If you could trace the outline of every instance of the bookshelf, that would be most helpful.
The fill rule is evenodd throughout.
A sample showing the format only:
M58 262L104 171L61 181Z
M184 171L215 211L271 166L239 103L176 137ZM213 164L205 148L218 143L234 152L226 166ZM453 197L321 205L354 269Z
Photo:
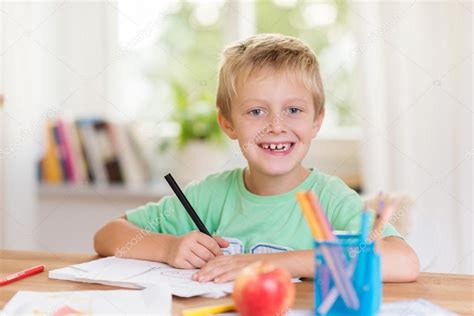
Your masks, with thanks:
M84 186L91 185L91 190L98 189L102 190L110 186L111 193L117 190L117 186L140 188L148 186L153 177L150 165L146 162L144 146L141 142L145 138L140 132L128 125L110 122L100 118L84 118L73 121L67 121L60 118L54 121L49 121L45 129L45 138L46 148L41 159L38 163L37 170L38 181L42 184L50 184L59 185L70 184L79 191L84 191Z
M93 236L98 229L110 220L124 215L125 211L153 201L158 201L164 196L170 194L171 190L164 180L155 180L157 172L152 167L157 164L156 153L150 145L148 152L143 149L148 145L143 143L144 137L132 123L124 124L113 122L100 118L87 117L74 120L67 120L60 118L47 122L43 130L44 134L45 149L37 162L36 211L37 224L35 229L37 248L42 250L66 252L93 252ZM154 153L155 157L146 157L147 153Z

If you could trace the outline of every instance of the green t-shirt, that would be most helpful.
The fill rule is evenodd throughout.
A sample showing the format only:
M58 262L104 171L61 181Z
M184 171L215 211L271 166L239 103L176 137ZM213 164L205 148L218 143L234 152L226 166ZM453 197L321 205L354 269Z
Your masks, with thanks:
M231 242L225 253L265 253L291 250L312 249L313 239L296 199L296 192L312 190L319 198L321 204L334 230L355 232L359 230L360 213L363 206L360 196L337 177L327 175L313 169L305 180L294 189L284 194L269 196L261 196L253 194L246 189L243 179L243 167L209 176L202 181L189 184L184 190L186 196L211 234L220 235ZM178 235L182 235L197 229L186 211L175 195L165 197L157 203L150 203L126 212L127 220L148 231ZM389 222L384 228L383 236L401 236Z

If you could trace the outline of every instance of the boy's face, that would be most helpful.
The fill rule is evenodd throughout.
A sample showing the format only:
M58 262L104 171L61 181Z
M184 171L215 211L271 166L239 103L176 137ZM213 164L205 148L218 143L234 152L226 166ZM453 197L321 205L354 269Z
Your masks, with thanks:
M298 169L310 146L311 141L316 135L320 128L324 115L324 110L316 117L311 93L304 85L297 82L284 74L276 74L270 71L262 71L257 76L252 76L237 87L237 96L232 100L231 121L226 120L219 112L219 122L224 132L232 139L237 139L243 154L248 162L250 168L253 172L268 175L281 175L288 174Z

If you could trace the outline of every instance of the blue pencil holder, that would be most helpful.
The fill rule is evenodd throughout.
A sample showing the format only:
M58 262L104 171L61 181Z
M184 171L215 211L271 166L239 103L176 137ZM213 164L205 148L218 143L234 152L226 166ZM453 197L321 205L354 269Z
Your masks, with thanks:
M374 242L362 242L359 234L337 235L337 241L314 241L315 249L315 259L316 263L314 280L315 310L315 315L376 315L380 307L382 299L382 281L381 274L380 257L375 251L375 246ZM357 297L358 305L348 304L352 301L347 299L347 290L344 301L339 289L341 277L335 276L334 272L340 273L344 270L348 278L345 289L352 283L353 290L351 298Z

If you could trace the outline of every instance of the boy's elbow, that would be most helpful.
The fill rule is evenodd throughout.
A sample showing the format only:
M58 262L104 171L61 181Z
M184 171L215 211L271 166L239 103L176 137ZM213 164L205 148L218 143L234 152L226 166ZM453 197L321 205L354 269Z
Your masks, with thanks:
M412 282L416 281L420 273L420 262L416 253L405 241L395 237L387 237L381 242L382 246L382 256L384 263L383 276L385 282Z
M114 246L117 233L126 218L124 216L113 220L106 224L98 230L95 234L93 238L93 243L94 249L96 253L102 256L109 256L114 255Z
M406 258L406 268L407 266L405 273L406 282L412 282L416 281L420 274L420 262L418 257L414 250L410 248L410 252L411 252Z
M412 282L416 281L420 274L420 262L418 257L416 253L410 246L407 245L401 254L400 271L399 277L399 282Z
M95 233L93 240L94 249L98 255L106 256L103 246L103 236L102 238L103 232L103 228L100 229L100 230Z

